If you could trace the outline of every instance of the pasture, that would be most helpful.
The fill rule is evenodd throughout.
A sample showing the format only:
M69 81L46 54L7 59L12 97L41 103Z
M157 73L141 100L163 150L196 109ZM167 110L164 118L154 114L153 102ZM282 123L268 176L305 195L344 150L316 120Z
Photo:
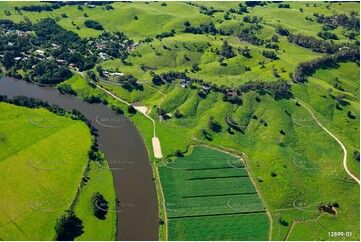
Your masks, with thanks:
M64 210L69 209L82 179L82 176L88 161L87 153L90 147L91 140L89 130L85 123L78 121L74 121L67 117L58 116L44 109L29 109L0 102L0 134L2 138L0 142L0 164L2 175L0 191L3 197L0 204L1 211L0 222L0 236L2 240L53 240L55 233L54 227L56 218L63 214Z

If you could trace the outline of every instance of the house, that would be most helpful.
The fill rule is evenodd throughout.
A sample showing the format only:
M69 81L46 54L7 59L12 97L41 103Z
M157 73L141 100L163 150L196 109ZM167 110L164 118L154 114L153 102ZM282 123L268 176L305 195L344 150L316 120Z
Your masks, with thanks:
M186 79L182 79L180 85L179 86L183 88L186 88L188 84L189 86L190 82L190 81Z
M54 43L50 44L52 45L53 49L58 49L59 47L60 46Z
M75 64L74 63L70 63L69 66L74 67L75 67Z
M229 91L225 94L228 96L236 96L237 94L237 92L233 91Z
M137 42L132 44L133 48L136 48L140 46L140 43Z
M209 91L210 89L210 87L208 86L203 85L202 88L204 91Z
M35 54L36 53L40 55L44 55L45 52L41 50L35 50Z
M106 76L110 74L109 73L108 71L102 71L102 74Z
M21 60L23 58L21 57L15 57L14 59L17 61Z
M62 59L56 59L56 62L60 63L64 63L66 61Z
M99 54L101 58L101 59L106 60L108 59L105 53L101 52Z
M116 72L114 73L110 73L111 76L119 76L117 77L122 76L123 76L123 73L120 73Z

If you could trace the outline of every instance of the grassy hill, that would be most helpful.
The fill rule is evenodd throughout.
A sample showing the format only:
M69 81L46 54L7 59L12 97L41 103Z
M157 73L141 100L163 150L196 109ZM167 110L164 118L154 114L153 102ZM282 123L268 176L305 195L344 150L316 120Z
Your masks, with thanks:
M287 28L292 34L303 34L321 40L317 33L323 29L323 24L317 21L317 16L339 14L351 15L353 10L359 17L359 3L311 2L289 2L290 8L279 8L278 3L268 3L263 6L247 7L248 13L229 13L228 20L224 16L227 10L239 8L238 2L202 2L189 4L182 2L167 2L165 7L161 2L140 3L116 3L112 4L114 10L107 10L99 6L78 10L76 6L66 6L52 12L30 13L22 11L23 16L10 9L12 15L5 17L19 22L26 14L32 22L47 16L58 17L60 25L79 34L83 38L96 37L102 32L84 27L85 19L97 20L107 31L120 31L136 42L150 38L154 38L149 42L142 42L140 46L130 52L125 62L112 58L98 63L103 69L134 75L141 82L142 89L130 91L120 85L99 81L100 85L128 102L140 102L151 110L149 115L155 120L156 133L161 142L163 155L166 159L180 152L189 155L189 146L203 144L226 151L244 155L244 160L271 216L270 239L275 240L354 240L360 239L359 228L359 185L347 175L342 166L343 151L337 142L319 126L304 107L296 105L296 100L309 107L322 124L347 147L347 165L353 174L360 174L360 164L353 152L360 150L359 137L359 101L360 71L359 64L351 62L337 63L331 67L320 68L310 75L305 83L292 83L292 77L298 64L327 55L295 45L276 32L277 27ZM160 236L164 241L167 227L170 240L182 240L206 238L219 240L232 238L251 239L249 234L240 235L241 228L264 221L266 216L237 215L219 218L215 220L192 218L174 219L171 211L167 218L161 211L160 218L167 221L166 225L161 225ZM293 98L276 98L263 90L246 91L237 94L240 100L237 104L225 101L226 94L212 90L205 97L198 94L203 84L193 83L186 88L180 88L180 78L160 86L151 81L153 75L175 70L186 72L188 77L202 79L209 84L227 87L230 91L250 81L259 81L270 83L281 80L288 82ZM151 121L139 113L129 114L126 106L106 94L79 75L75 75L60 85L68 84L76 91L79 98L85 98L94 95L123 110L133 121L142 135L149 150L152 150L153 127ZM178 181L190 178L169 170L162 161L154 158L150 151L152 164L159 169L166 201L178 202L179 196L190 191ZM278 45L279 49L274 51L278 58L273 60L264 56L263 51L273 50L238 37L239 33L253 27L252 35ZM233 34L193 34L184 32L186 20L194 27L212 22L217 29L226 32L232 30ZM358 35L353 39L346 37L354 31L339 27L328 31L337 35L339 39L325 42L343 45L360 40ZM219 53L225 40L233 49L235 56L221 61ZM337 204L337 215L318 212L319 204ZM209 222L221 228L232 227L230 232L222 236L215 231L210 231ZM352 237L329 237L328 231L352 231ZM174 31L174 37L155 38L159 33ZM245 16L261 18L257 24L244 21ZM206 210L190 210L186 213L208 212L216 208L206 206ZM164 120L160 119L156 108L160 108L168 115ZM198 192L206 192L205 187L213 187L211 183L207 186L195 185ZM263 239L268 226L264 223L258 228L264 232L258 239ZM206 7L217 11L210 16L202 12ZM0 10L12 8L16 3L0 5ZM101 238L95 234L84 234L84 239ZM158 183L159 204L162 205L162 193ZM244 56L241 51L247 47L251 57ZM211 167L213 160L205 160L205 167ZM210 126L214 121L219 125L213 130ZM87 202L80 202L85 210ZM176 118L176 112L181 113L181 118ZM5 18L4 13L0 11L0 18ZM68 17L60 17L65 11ZM199 69L192 70L196 63Z

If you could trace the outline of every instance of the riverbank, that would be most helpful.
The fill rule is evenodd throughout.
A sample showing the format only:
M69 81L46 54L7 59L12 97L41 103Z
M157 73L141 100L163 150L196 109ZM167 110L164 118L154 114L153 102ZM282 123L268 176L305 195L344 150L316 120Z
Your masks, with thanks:
M75 108L81 111L85 116L98 130L98 141L100 149L104 152L105 156L109 163L114 179L115 188L120 207L126 207L126 211L114 211L118 216L118 227L117 240L157 240L158 236L158 210L156 194L152 171L149 161L148 152L144 144L143 140L135 126L124 116L115 114L111 109L100 104L90 104L80 100L72 96L60 94L56 89L50 88L42 88L26 82L8 78L3 78L0 83L1 94L14 95L26 95L44 99L51 103L55 103L68 110ZM97 118L100 123L96 122Z

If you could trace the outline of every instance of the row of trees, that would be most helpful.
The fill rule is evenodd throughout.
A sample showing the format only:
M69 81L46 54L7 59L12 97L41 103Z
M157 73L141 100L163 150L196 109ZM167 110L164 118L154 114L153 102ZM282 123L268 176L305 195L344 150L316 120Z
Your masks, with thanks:
M347 49L345 48L333 55L329 55L324 57L315 59L311 61L301 63L296 67L294 77L293 75L293 80L296 82L300 82L302 83L307 81L307 76L311 76L317 69L324 68L334 68L338 66L337 62L354 62L358 64L359 65L360 54L359 50L354 48L352 49Z
M337 44L331 43L323 40L319 40L312 36L307 36L300 34L296 35L290 34L288 36L288 41L302 47L311 49L316 52L329 54L333 54L338 51L339 47Z

